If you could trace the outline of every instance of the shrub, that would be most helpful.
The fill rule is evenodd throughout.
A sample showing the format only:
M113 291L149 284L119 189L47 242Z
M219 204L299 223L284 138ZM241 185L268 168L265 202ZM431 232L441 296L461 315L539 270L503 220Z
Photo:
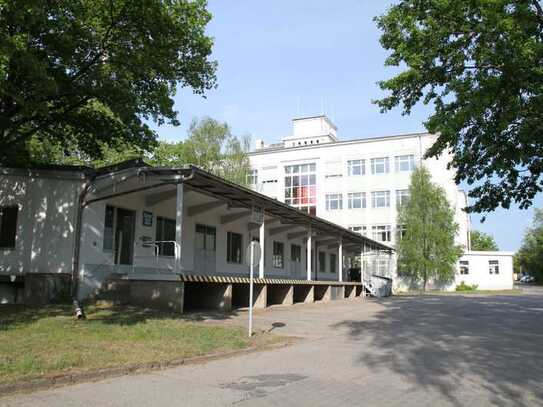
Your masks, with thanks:
M463 281L458 285L455 287L456 291L473 291L477 290L478 286L479 285L473 284L475 285L468 285Z

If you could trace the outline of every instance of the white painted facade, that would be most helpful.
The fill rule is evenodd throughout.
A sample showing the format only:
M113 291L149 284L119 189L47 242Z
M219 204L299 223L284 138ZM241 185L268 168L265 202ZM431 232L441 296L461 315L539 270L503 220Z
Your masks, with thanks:
M456 242L468 251L469 245L470 218L463 209L467 204L466 194L458 188L454 181L454 170L446 167L451 158L445 154L436 159L424 159L424 155L437 138L434 134L422 133L365 139L338 141L336 128L325 115L293 120L293 135L284 138L281 143L266 146L262 141L258 141L255 149L250 155L253 188L280 201L294 204L290 190L287 167L298 166L313 166L316 192L314 210L316 215L347 228L357 231L372 239L394 246L400 230L397 220L397 201L408 190L413 166L423 163L429 170L432 176L432 181L443 188L451 205L455 210L455 219L459 226ZM387 270L385 266L377 262L373 267L373 272L393 278L397 289L401 287L393 267ZM503 274L512 275L512 267L504 266ZM480 287L487 285L482 273Z
M0 208L13 207L18 207L15 241L15 247L0 247L0 274L17 274L25 272L42 273L60 273L70 269L72 265L77 202L82 180L81 173L74 171L33 171L0 169Z
M195 188L184 189L182 184L160 184L167 175L149 176L139 174L146 168L131 168L110 174L101 175L91 181L92 187L85 196L86 203L81 213L81 233L79 259L79 297L85 298L94 293L113 272L132 276L171 275L179 274L225 276L248 276L249 269L245 261L245 250L252 238L263 241L263 259L258 269L259 278L306 280L348 281L343 256L353 256L361 252L361 245L342 248L342 236L349 232L335 226L338 232L327 233L322 237L320 227L313 230L309 224L293 224L279 216L264 216L264 226L255 227L247 207L233 207L218 194L214 197ZM80 195L88 179L79 171L45 171L39 172L4 169L0 177L0 207L18 207L15 247L8 249L0 249L0 275L23 275L29 273L71 273L74 260L75 234ZM170 221L180 233L167 238L178 242L180 249L180 264L176 264L177 255L156 255L156 247L144 242L160 240L157 231L159 217ZM241 253L239 262L227 261L227 235L230 231L241 235ZM309 262L309 274L307 256L308 250L307 239L311 242L326 239L328 245L317 248L326 254L326 263ZM213 244L207 243L209 250L204 250L196 232L199 225L214 230L214 237L206 235L206 239L214 239ZM106 207L113 213L112 247L106 247ZM273 258L274 245L278 243L283 245L282 264L277 265ZM129 236L127 261L122 261L122 239ZM123 212L132 234L122 230L119 211ZM293 260L291 253L293 244L299 247L299 261ZM144 212L151 215L152 223L144 226ZM354 239L358 242L360 238L353 234ZM202 209L211 203L215 206Z

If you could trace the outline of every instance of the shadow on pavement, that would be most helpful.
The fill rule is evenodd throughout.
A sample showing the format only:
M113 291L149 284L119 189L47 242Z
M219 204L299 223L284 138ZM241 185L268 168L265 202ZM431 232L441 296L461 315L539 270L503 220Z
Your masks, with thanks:
M467 297L426 296L422 297L395 297L378 301L385 308L375 314L374 318L360 321L348 320L337 323L334 327L346 327L351 338L371 338L372 352L365 351L358 358L356 362L375 370L388 368L419 386L438 391L456 405L462 405L456 396L467 381L475 387L481 386L493 395L491 402L496 405L529 406L535 402L526 398L528 392L543 401L543 364L541 357L543 350L543 297L494 296L490 297Z

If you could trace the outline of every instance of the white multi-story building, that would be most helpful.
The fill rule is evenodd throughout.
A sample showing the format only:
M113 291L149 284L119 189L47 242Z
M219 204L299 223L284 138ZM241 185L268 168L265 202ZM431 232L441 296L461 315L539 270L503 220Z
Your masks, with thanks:
M293 134L284 138L280 143L267 145L261 140L257 140L255 150L249 154L252 169L250 182L254 189L271 197L360 233L372 239L394 246L403 228L397 223L398 205L407 198L411 172L421 162L427 167L432 175L432 180L443 188L451 205L455 209L457 222L459 226L456 242L468 251L470 247L469 237L470 221L468 214L463 210L467 203L466 194L454 183L454 169L447 168L450 157L444 154L437 159L425 159L424 154L436 140L436 136L428 133L405 134L393 136L347 140L338 140L336 127L326 115L293 119ZM376 263L373 271L382 275L385 271ZM386 268L391 277L395 277L394 268Z

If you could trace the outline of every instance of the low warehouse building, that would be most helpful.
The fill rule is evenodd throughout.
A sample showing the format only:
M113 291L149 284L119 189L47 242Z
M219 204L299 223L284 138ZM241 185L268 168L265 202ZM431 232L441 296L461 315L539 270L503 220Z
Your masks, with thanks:
M95 170L82 167L57 167L39 170L2 169L0 175L1 240L4 244L0 251L0 300L4 302L48 302L70 294L77 299L99 298L179 310L202 308L228 309L248 305L248 268L245 251L251 241L259 241L262 254L256 273L255 306L350 298L362 294L363 281L350 281L347 265L349 258L357 256L390 261L392 248L332 223L303 212L271 198L222 179L193 166L178 168L152 168L139 161L129 161L116 166Z

